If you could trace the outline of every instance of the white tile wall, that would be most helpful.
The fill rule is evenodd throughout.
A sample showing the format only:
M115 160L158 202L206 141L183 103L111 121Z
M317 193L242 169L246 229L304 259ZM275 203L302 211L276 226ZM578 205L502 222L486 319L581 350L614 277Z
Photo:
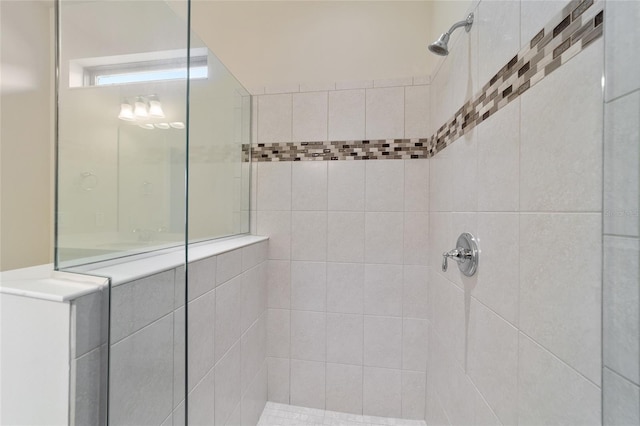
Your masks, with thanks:
M291 404L296 405L313 408L325 408L325 363L292 359L290 362L291 366L290 377L291 395L290 400Z
M597 425L601 423L601 417L600 388L530 339L520 333L519 337L518 394L518 417L520 424L566 424Z
M392 417L401 417L402 413L402 378L400 370L395 370L382 368L364 367L363 395L363 407L364 412L375 416Z
M426 421L430 424L587 424L600 422L600 350L602 178L602 40L597 42L459 140L429 160L429 203L428 256L431 275L428 281L428 349L426 403ZM432 121L436 129L461 105L470 89L486 83L566 2L480 1L476 11L476 32L452 41L452 54L442 63L430 86ZM451 262L447 272L440 271L441 253L453 248L460 232L473 232L479 240L481 255L478 274L470 279L463 276ZM582 257L572 257L578 246L590 247ZM477 42L477 64L473 57Z
M269 95L259 96L257 101L258 109L257 119L258 123L257 130L258 142L285 142L291 140L292 136L292 94L278 94L276 95Z
M365 201L365 162L355 162L337 161L328 163L328 171L329 187L328 202L329 210L340 211L364 211Z
M365 268L363 264L331 263L327 265L327 312L363 314L363 301L365 272Z
M301 168L293 183L278 186L281 200L264 209L283 213L269 256L280 263L277 275L284 277L290 259L326 264L326 292L300 296L314 298L290 313L302 327L289 335L296 336L298 349L280 352L269 360L270 394L279 401L357 413L427 419L432 424L589 424L600 421L600 251L602 188L602 41L597 42L462 139L429 160L353 162L327 162L326 203L297 208L294 195L321 183ZM483 0L476 8L476 25L470 36L462 35L452 42L452 53L426 86L386 87L386 82L339 85L328 93L327 138L331 140L389 137L418 137L440 126L480 84L484 84L542 25L566 3L562 1L534 2L492 2ZM453 263L445 274L440 271L441 253L454 247L458 234L471 231L479 238L482 258L476 278L463 278ZM288 278L280 278L271 285L270 307L289 309ZM293 210L309 210L287 225L287 191L293 192ZM634 136L635 132L612 124L612 128ZM319 200L324 197L323 183L316 186ZM311 338L300 337L305 326ZM548 99L570 99L568 104ZM258 217L267 212L258 207Z
M328 363L326 369L326 409L334 411L357 414L362 413L363 377L363 368L360 366Z
M293 124L292 139L299 141L322 141L327 139L328 107L328 93L326 92L316 92L293 94Z
M426 135L430 135L430 122L426 118L430 116L430 87L427 85L409 86L405 87L405 111L404 122L405 130L405 138L422 138Z
M602 85L602 40L597 40L593 45L522 95L521 104L520 198L521 211L602 211L602 190L594 190L602 187ZM548 108L551 98L560 99L571 99L573 105L580 105L580 108L563 107Z
M267 88L266 94L256 93L254 115L257 126L253 127L253 143L263 143L301 141L326 141L399 138L422 138L430 136L433 131L430 118L432 105L430 101L431 95L429 76L424 77L385 80L344 82L313 87L305 85L293 85L289 87Z
M331 162L272 163L267 169L268 185L257 182L258 201L262 187L272 194L278 191L279 204L271 199L262 203L267 209L262 211L258 202L258 230L270 230L267 312L269 400L312 407L346 411L358 414L400 416L419 419L424 417L427 340L427 299L429 208L429 160L366 162L349 161ZM381 384L388 376L393 378L393 389ZM290 183L283 182L289 174Z
M382 212L403 211L404 207L404 160L387 160L385 161L366 161L366 186L365 190L366 198L365 207L367 212Z
M318 211L327 209L327 183L328 179L327 170L327 162L321 161L303 161L293 163L292 168L292 210L311 210Z
M329 92L328 131L328 140L360 140L365 138L365 89L357 89L353 90L333 91Z
M366 139L382 139L393 138L404 134L404 87L390 87L388 88L381 88L367 89L366 94Z
M607 1L605 8L605 36L607 43L605 54L605 63L606 83L605 94L606 100L610 101L622 95L627 94L640 88L640 59L634 53L640 41L640 34L637 30L636 20L640 13L640 5L633 1Z

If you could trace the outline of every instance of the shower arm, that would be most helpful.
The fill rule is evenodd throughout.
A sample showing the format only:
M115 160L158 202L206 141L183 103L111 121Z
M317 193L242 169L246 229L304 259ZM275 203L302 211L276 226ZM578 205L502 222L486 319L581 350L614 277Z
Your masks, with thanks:
M474 17L473 13L470 13L465 20L454 23L451 27L446 33L446 34L451 35L454 30L461 27L465 27L465 32L469 32L473 23Z

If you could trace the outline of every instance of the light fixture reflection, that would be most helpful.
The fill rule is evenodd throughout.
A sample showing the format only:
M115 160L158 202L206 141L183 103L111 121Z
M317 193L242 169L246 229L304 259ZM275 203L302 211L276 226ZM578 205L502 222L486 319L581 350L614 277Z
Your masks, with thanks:
M171 126L167 123L158 123L154 124L154 126L159 129L169 129L170 127Z
M149 115L153 117L160 118L164 118L165 116L160 101L156 99L157 100L150 100L149 103Z
M141 97L138 97L135 103L134 115L138 118L148 118L149 116L149 112L146 104Z
M155 128L153 124L145 123L147 124L139 124L138 126L144 129L151 130L153 130Z
M179 129L183 129L185 128L185 124L182 122L173 122L169 123L172 128Z
M135 119L132 106L128 103L126 102L121 103L120 112L118 118L125 121L134 121Z

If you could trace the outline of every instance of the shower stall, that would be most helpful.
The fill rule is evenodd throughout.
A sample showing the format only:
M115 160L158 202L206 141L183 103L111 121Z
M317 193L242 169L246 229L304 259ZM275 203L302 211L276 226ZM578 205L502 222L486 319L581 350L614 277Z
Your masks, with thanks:
M336 81L246 89L215 54L214 1L86 1L58 0L55 4L56 118L55 278L66 278L65 286L43 303L34 287L3 299L3 311L34 323L3 322L3 338L19 343L52 325L62 334L43 333L47 352L14 350L11 362L24 368L2 378L21 384L2 396L7 423L95 425L336 425L640 424L640 280L639 215L640 123L639 2L606 0L474 1L456 18L437 23L439 33L458 21L432 45L425 38L423 55L440 54L430 74L376 79L375 67L359 81ZM292 39L310 24L309 40L321 33L324 18L355 10L358 20L421 2L252 2L248 4L264 24L242 27L255 42L263 31L287 31ZM452 2L424 2L424 8L438 17ZM44 382L43 372L56 372L56 390L31 385ZM222 2L226 13L244 11L245 2ZM379 24L359 27L382 32ZM27 402L38 409L18 409Z

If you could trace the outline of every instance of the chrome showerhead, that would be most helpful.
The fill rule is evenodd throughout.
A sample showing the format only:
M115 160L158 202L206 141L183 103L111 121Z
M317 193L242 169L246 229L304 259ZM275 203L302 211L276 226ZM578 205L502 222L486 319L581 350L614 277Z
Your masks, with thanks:
M438 39L438 40L433 43L429 45L428 49L433 53L437 55L444 56L448 55L449 51L448 49L449 33L443 33Z
M438 40L428 46L429 50L433 53L441 56L445 56L449 54L448 44L451 33L456 29L460 27L465 27L466 32L469 32L472 26L474 19L474 14L470 13L464 21L460 21L456 23L446 32L441 35Z

